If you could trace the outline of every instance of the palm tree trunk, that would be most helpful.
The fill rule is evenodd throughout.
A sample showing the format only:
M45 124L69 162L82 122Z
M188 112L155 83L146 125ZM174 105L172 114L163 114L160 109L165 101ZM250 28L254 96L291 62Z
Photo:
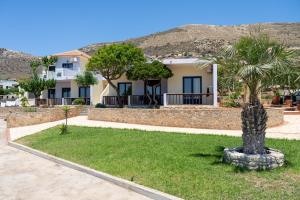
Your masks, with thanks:
M243 110L241 114L242 122L242 127L243 133L242 137L243 141L243 152L247 154L264 154L265 152L265 134L267 119L267 113L266 111L260 102L256 99L253 103L248 104L243 107ZM253 99L255 97L252 97L252 101Z

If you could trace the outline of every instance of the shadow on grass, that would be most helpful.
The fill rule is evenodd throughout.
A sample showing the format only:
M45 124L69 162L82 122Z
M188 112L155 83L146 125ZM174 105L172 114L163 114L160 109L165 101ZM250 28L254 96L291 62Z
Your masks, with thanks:
M215 151L211 153L200 153L190 154L189 156L200 158L206 158L213 159L215 160L211 163L212 165L225 164L223 161L223 152L225 148L226 147L220 146L216 146L215 149Z

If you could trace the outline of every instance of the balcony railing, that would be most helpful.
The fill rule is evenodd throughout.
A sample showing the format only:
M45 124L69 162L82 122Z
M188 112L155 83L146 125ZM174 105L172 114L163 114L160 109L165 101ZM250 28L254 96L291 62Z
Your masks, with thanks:
M144 95L132 95L130 96L129 97L130 101L130 105L136 106L143 105L148 105L150 104L150 100L148 96ZM157 105L163 105L163 95L156 95L155 98L156 102L157 100ZM153 105L155 104L153 96L151 96L152 101L151 104Z
M76 75L80 74L80 72L75 70L65 69L56 69L56 71L48 71L44 73L43 78L48 79L62 80L67 79L72 79L76 77Z
M167 101L167 105L212 105L213 103L213 94L209 93L201 93L197 94L166 94Z
M182 94L172 94L156 95L155 98L156 102L157 100L157 105L166 105L164 106L171 105L213 105L213 94L211 93L186 94L185 94L181 93ZM128 96L121 96L120 99L120 105L137 106L145 106L150 104L150 102L149 98L145 95L132 95ZM108 105L117 105L119 104L118 97L116 96L103 96L103 104ZM151 105L155 105L154 99L152 96L152 100Z
M120 96L118 99L118 96L103 96L103 104L108 105L114 106L117 105L128 105L128 97L126 96Z
M76 99L83 99L84 103L84 105L90 105L90 98L85 98L79 97L77 98L59 98L43 99L36 99L36 106L47 105L47 106L64 105L73 105L73 101Z

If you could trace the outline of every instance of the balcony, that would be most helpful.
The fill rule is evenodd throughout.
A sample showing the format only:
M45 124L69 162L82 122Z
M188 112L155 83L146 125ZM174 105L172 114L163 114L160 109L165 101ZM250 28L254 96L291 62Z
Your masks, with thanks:
M64 80L75 79L76 77L76 75L80 74L80 71L73 70L67 69L57 69L54 71L44 71L43 74L43 78L46 79Z

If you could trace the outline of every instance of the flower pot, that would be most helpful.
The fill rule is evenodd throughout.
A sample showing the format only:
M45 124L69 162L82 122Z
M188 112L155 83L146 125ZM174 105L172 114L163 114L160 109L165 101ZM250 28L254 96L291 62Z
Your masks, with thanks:
M286 99L285 101L285 105L288 107L293 107L292 100L290 99Z
M272 100L272 104L277 105L280 103L280 96L273 96Z

